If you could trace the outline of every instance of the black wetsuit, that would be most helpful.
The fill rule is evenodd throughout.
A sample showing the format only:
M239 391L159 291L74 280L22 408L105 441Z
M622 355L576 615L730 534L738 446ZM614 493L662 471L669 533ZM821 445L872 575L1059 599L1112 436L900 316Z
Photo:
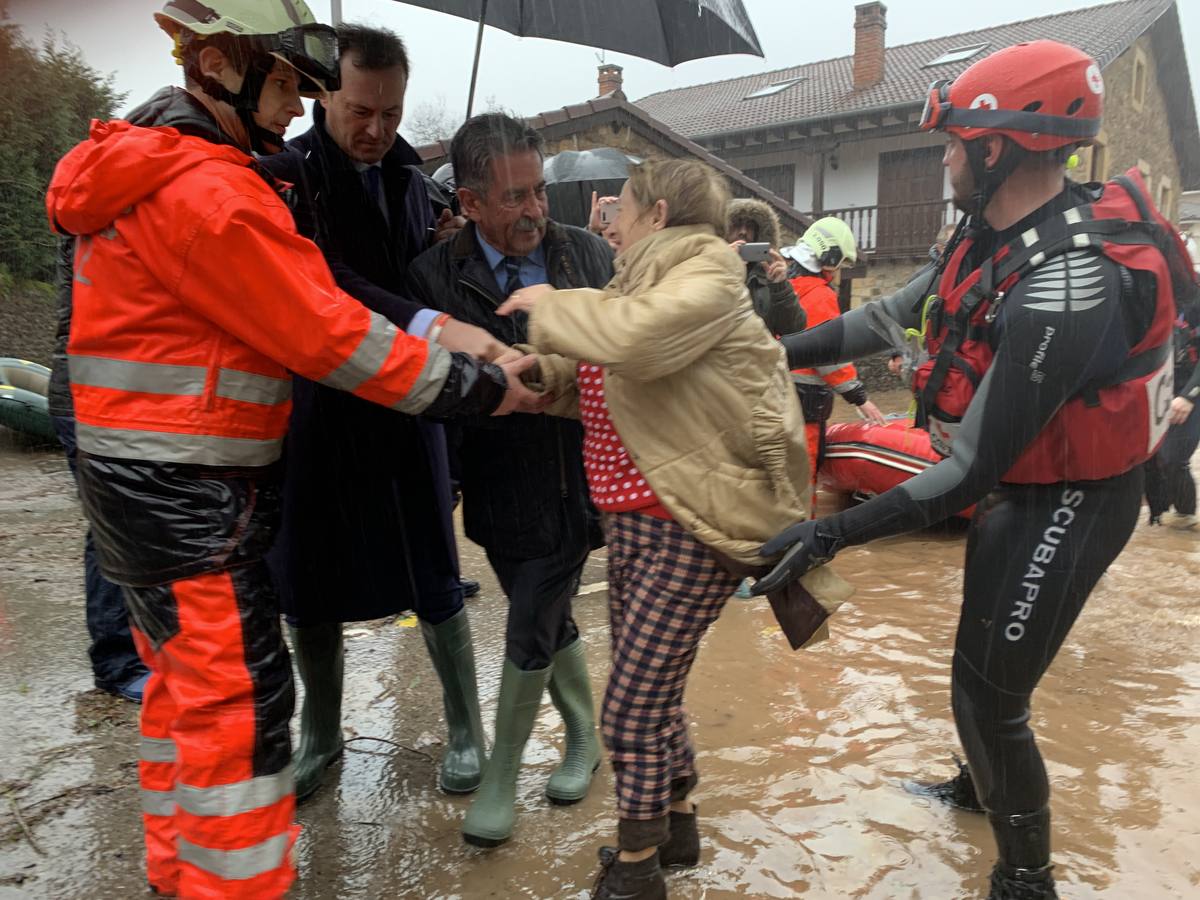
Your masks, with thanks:
M994 817L1034 812L1048 806L1048 780L1028 722L1030 697L1100 576L1125 545L1136 523L1142 487L1141 467L1101 481L1035 485L1002 483L1002 477L1066 401L1092 382L1111 382L1132 348L1148 330L1156 306L1154 277L1126 269L1091 250L1075 250L1049 260L1009 290L989 331L995 356L965 414L950 457L882 495L817 523L813 555L830 558L839 548L924 527L979 502L968 536L962 612L956 642L952 687L955 718L981 802ZM917 327L922 297L936 287L931 278L916 279L894 296L864 306L804 334L784 337L791 367L842 362L886 349L896 326ZM1091 199L1074 186L1002 233L983 229L959 271L962 279L999 248L1035 224ZM1039 866L1048 862L1049 840L1028 849L1029 858L1006 860L1013 865ZM1030 381L1030 363L1041 352L1042 382ZM1060 290L1065 303L1045 303L1047 291ZM1038 290L1037 302L1025 295Z

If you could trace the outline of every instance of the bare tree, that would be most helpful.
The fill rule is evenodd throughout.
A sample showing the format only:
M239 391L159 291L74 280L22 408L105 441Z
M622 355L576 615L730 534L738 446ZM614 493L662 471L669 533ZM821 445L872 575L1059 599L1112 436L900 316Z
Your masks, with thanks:
M461 123L461 116L451 111L447 105L445 96L438 94L436 101L424 101L418 104L405 116L402 127L402 131L407 140L415 146L433 143L442 140L449 141Z
M462 116L448 107L445 96L439 94L435 101L424 101L416 105L411 112L406 114L402 126L402 131L407 140L415 146L434 143L440 140L449 141L462 123ZM516 111L502 106L494 95L490 95L476 106L475 114L488 113L502 113L518 119L522 118Z

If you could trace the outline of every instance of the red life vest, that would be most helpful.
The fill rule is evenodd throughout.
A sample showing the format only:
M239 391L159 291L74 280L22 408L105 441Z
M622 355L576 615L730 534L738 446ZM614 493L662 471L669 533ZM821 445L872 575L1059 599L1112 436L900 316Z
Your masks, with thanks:
M1149 202L1141 175L1135 169L1107 184L1095 201L1069 210L1025 232L960 281L961 267L972 241L961 241L942 273L926 340L930 358L914 374L914 386L934 450L947 456L962 418L994 356L989 332L1006 294L1023 278L1055 256L1081 251L1099 252L1123 267L1153 274L1157 288L1154 313L1148 331L1132 349L1117 375L1105 383L1090 385L1062 406L1002 478L1003 482L1049 484L1067 481L1104 479L1127 472L1153 455L1168 429L1167 415L1173 394L1172 334L1177 293L1187 290L1170 255L1176 251L1169 242L1176 232ZM1044 377L1038 368L1054 333L1048 325L1042 347L1030 362L1030 382L1034 390Z

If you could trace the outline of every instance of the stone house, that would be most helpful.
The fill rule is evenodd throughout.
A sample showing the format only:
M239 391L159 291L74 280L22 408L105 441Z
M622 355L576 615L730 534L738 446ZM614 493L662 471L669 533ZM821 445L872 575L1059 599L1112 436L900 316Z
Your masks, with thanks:
M856 6L854 55L658 93L637 100L637 106L668 128L716 155L810 217L833 214L845 219L855 232L867 264L856 267L842 286L843 301L856 303L890 293L924 259L938 227L956 219L941 161L944 136L919 132L917 124L931 81L953 78L987 53L1024 41L1047 38L1078 46L1099 61L1106 85L1104 129L1093 147L1083 149L1071 176L1083 181L1103 180L1136 165L1142 170L1160 207L1171 218L1178 216L1180 192L1200 188L1200 139L1175 0L1126 0L894 47L886 47L886 5L876 1Z

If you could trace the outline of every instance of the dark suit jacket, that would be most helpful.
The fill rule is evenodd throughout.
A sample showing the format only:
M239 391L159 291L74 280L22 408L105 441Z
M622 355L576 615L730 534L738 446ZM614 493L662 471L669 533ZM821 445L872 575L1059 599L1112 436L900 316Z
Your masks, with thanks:
M579 422L545 415L516 414L462 423L459 456L466 535L493 554L512 559L532 559L559 553L568 539L598 545L595 527L589 528L589 496L582 460L582 428ZM409 266L410 294L462 321L482 327L509 345L527 341L525 313L500 318L494 312L504 297L478 244L473 223L451 240L429 249ZM542 246L545 253L548 282L558 288L603 287L612 277L612 254L606 242L584 230L551 222ZM573 547L563 557L576 560Z
M296 376L293 411L286 446L283 526L270 560L285 612L302 624L375 618L423 605L432 608L456 604L460 599L444 432L438 423L395 412ZM435 219L413 149L400 137L381 165L391 227L364 187L358 171L325 130L320 104L315 106L313 128L288 144L286 151L262 162L274 176L293 185L292 204L298 230L320 246L341 288L404 329L420 306L403 294L408 263L431 244Z

